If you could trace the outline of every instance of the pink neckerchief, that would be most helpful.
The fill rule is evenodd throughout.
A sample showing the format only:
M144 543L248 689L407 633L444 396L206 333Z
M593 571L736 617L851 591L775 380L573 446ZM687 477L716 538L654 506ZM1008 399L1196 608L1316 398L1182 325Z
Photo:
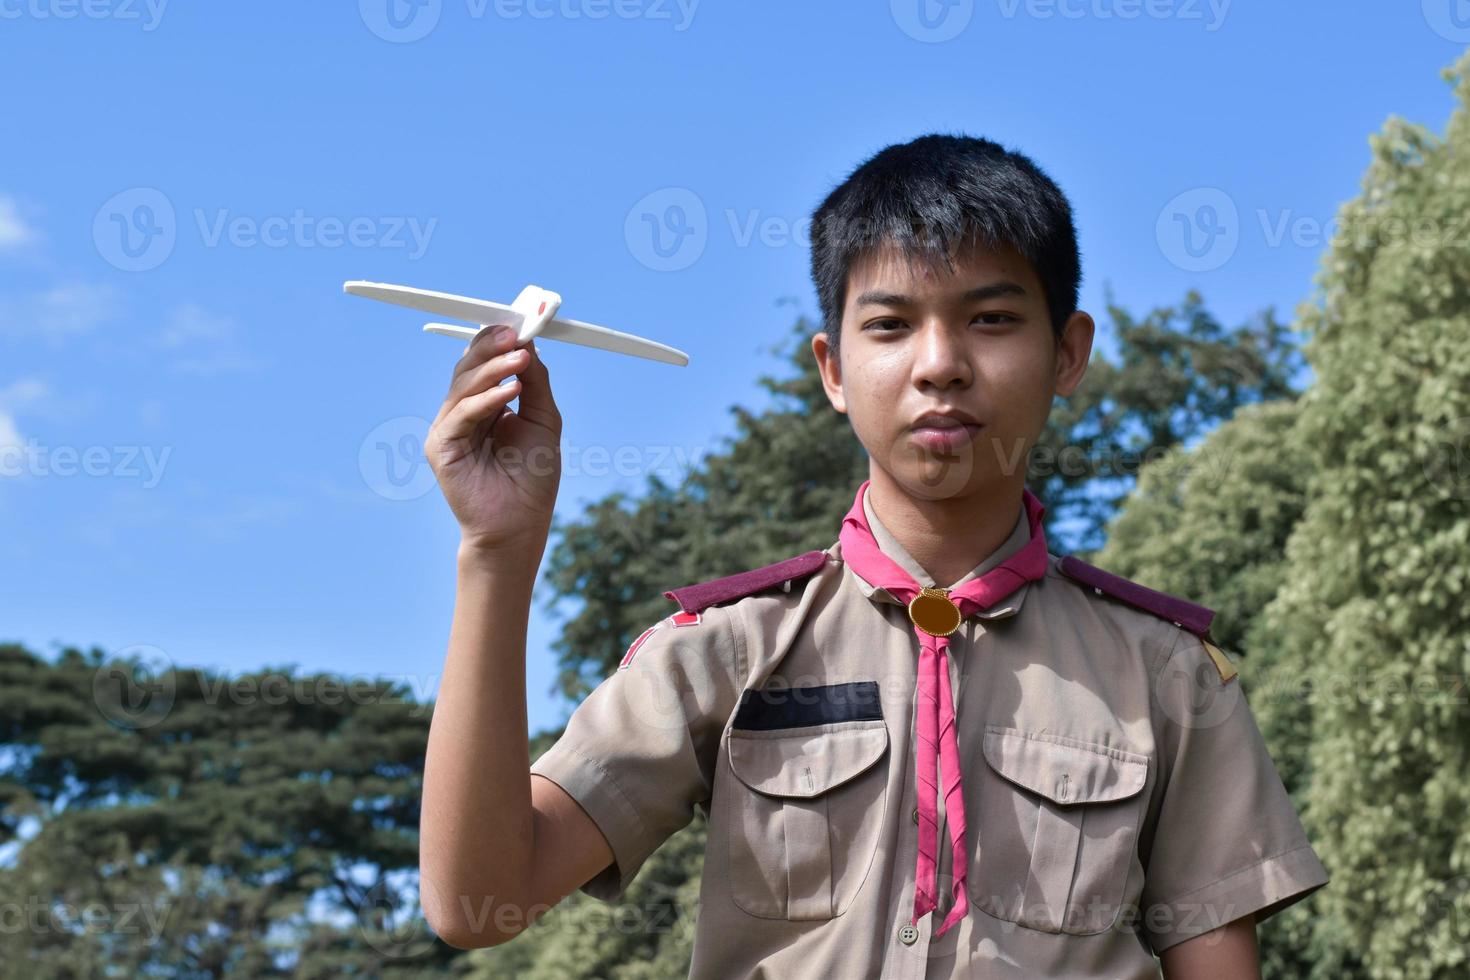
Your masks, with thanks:
M966 828L954 709L947 658L949 636L935 636L914 625L920 646L917 686L916 788L919 805L919 831L913 923L937 906L937 805L936 760L945 786L944 795L952 849L953 905L943 925L932 934L940 937L967 913L967 853L964 841ZM1046 507L1029 490L1023 488L1023 499L1031 534L1029 542L998 566L947 593L964 618L1006 598L1025 583L1043 578L1049 558L1041 519ZM871 480L865 480L858 490L854 505L843 520L839 538L843 560L868 584L882 588L907 605L920 593L921 585L879 548L864 512L863 496Z

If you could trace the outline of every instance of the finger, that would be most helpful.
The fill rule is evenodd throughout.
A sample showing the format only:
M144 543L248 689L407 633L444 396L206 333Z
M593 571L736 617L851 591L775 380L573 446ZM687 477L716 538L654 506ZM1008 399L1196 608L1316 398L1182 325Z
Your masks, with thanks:
M529 355L523 348L497 354L477 367L460 374L452 384L448 399L455 400L472 394L476 394L502 382L506 378L523 370L529 359Z
M476 372L480 371L488 361L496 356L496 345L489 335L491 330L485 330L471 339L470 346L456 364L449 388L440 405L433 424L437 425L467 394L474 394L487 388L489 384L475 384Z
M480 330L471 340L465 352L456 364L452 377L452 381L467 371L472 370L498 354L512 349L515 343L515 334L512 329L507 340L501 340L495 336L498 327L507 325L492 325Z
M464 397L484 391L508 377L524 362L527 355L506 351L473 368L457 373L434 421L441 419Z
M537 351L533 338L524 349L529 352L529 363L516 373L523 385L517 414L528 421L542 425L553 431L559 431L561 417L553 396L547 367Z
M487 390L459 400L443 418L440 431L441 441L447 442L469 437L478 423L504 410L506 405L520 392L519 381L513 380L507 384L493 387Z

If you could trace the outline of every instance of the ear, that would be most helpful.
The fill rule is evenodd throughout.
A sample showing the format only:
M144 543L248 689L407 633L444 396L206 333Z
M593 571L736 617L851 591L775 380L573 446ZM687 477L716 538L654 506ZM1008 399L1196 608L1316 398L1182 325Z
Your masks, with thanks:
M1094 321L1088 313L1079 310L1070 316L1056 346L1056 367L1054 393L1065 397L1074 393L1084 376L1090 357L1095 329Z
M811 346L821 377L825 393L834 409L841 414L847 414L845 396L842 385L839 350L837 356L833 353L825 331L818 331L811 339Z

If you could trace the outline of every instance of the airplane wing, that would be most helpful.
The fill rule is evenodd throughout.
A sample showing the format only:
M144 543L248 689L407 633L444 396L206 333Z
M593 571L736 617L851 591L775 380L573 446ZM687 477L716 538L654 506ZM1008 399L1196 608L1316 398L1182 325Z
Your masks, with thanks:
M345 292L426 312L483 325L504 323L513 327L525 339L526 315L509 306L484 300L404 286L351 280L343 285ZM605 327L570 319L549 319L537 330L529 331L532 335L681 366L687 365L690 359L685 352L661 343ZM430 322L423 329L427 332L471 340L480 329ZM538 289L537 295L556 296Z
M678 366L686 366L690 359L685 352L658 342L608 328L569 319L552 319L541 329L540 336L580 345L649 359Z
M524 316L509 306L480 299L398 285L361 281L344 282L344 292L429 313L484 325L505 323L519 330Z

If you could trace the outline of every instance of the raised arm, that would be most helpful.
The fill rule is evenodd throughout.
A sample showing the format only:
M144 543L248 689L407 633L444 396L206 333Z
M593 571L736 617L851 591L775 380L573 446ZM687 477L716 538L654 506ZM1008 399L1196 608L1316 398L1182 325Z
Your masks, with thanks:
M449 643L428 739L420 832L420 893L428 923L445 942L462 949L496 945L511 938L612 861L612 852L591 818L554 783L529 773L526 691L526 634L533 584L545 548L559 483L561 418L552 398L547 370L530 343L515 351L488 329L477 336L455 368L448 395L427 437L424 451L461 528L456 601ZM519 394L519 412L506 407ZM499 383L513 373L520 377L503 386Z

